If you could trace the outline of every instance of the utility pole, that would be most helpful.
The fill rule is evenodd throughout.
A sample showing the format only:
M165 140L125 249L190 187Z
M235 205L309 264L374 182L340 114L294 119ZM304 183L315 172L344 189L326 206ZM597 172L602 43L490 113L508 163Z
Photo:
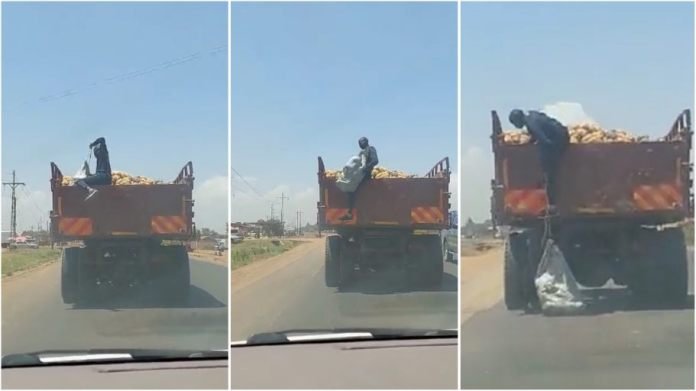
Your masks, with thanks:
M282 231L281 238L284 234L284 201L289 198L284 196L284 193L281 193L281 198L280 196L281 202L281 213L280 218Z
M3 182L3 185L10 186L11 190L12 190L11 195L11 237L17 237L17 231L16 227L17 221L17 215L16 198L15 191L17 187L21 186L25 186L25 183L21 182L16 182L15 172L13 169L12 174L12 182Z
M301 235L302 235L302 211L300 210L298 210L298 234Z
M317 219L316 221L317 223L318 237L321 238L321 223L320 214L321 213L317 212Z

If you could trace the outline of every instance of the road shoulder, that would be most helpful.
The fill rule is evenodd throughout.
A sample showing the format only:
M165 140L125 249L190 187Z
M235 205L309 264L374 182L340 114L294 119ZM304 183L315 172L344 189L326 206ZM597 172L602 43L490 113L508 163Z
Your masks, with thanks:
M503 247L497 246L484 251L477 255L462 257L460 263L460 281L459 285L460 295L461 316L460 320L462 324L468 320L477 313L491 308L501 301L503 289L502 285L503 275Z
M224 255L220 256L214 254L214 251L194 251L189 253L190 258L202 262L206 262L215 264L227 267L229 267L229 252L225 250Z
M310 239L303 239L303 243L299 244L294 248L276 256L256 261L252 263L233 270L231 274L231 292L239 291L252 284L300 260L305 258L307 254L316 249L324 245L324 238L312 238Z

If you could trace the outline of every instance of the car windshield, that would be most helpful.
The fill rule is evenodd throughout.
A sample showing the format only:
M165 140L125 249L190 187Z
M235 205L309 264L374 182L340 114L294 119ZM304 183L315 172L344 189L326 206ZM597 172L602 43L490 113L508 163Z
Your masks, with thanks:
M262 333L296 330L294 334L386 328L406 336L417 330L457 329L457 233L449 213L458 207L456 172L457 140L456 105L440 105L456 94L456 3L410 4L388 4L232 3L232 77L233 82L232 129L254 129L237 133L232 143L232 221L244 240L232 245L231 340L242 341ZM346 161L360 162L363 154L371 165L370 179L359 186L348 177L342 185L336 181ZM353 191L357 193L352 217L346 217ZM365 135L370 145L360 148L359 139ZM358 165L346 169L365 177ZM291 104L276 105L281 96ZM438 44L412 45L413 40Z
M88 351L108 352L145 350L149 354L167 356L228 348L228 254L215 250L216 240L227 240L227 28L227 4L218 2L160 3L45 3L2 4L3 62L3 88L2 177L4 184L2 202L2 356L49 351L69 357ZM6 246L6 237L25 237L19 244ZM27 154L26 140L38 140Z

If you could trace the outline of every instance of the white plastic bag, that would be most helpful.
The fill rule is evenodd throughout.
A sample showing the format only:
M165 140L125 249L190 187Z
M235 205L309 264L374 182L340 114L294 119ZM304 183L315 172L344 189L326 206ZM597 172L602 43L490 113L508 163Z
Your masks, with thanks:
M535 280L535 284L542 311L546 314L564 314L576 312L584 309L584 304L582 300L582 294L576 280L561 251L552 239L548 239L543 252L542 258L538 266Z
M361 159L357 156L353 156L346 164L343 169L342 174L337 180L336 183L337 187L343 192L354 192L357 188L358 185L365 175L361 168Z
M90 175L91 175L90 172L89 165L87 161L84 161L82 166L73 177L75 179L83 179Z

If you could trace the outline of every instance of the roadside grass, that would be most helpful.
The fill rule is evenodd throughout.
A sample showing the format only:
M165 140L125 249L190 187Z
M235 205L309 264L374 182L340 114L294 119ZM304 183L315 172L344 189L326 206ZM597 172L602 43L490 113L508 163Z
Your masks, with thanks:
M272 257L287 251L299 245L302 241L292 240L255 239L251 240L246 240L240 243L232 244L231 248L232 270L256 261Z
M695 222L691 221L683 227L684 233L686 238L687 244L693 245L694 231L694 223Z
M1 265L2 277L8 277L18 272L34 268L44 264L59 260L61 253L61 249L40 248L38 249L3 249L2 252L2 265Z

